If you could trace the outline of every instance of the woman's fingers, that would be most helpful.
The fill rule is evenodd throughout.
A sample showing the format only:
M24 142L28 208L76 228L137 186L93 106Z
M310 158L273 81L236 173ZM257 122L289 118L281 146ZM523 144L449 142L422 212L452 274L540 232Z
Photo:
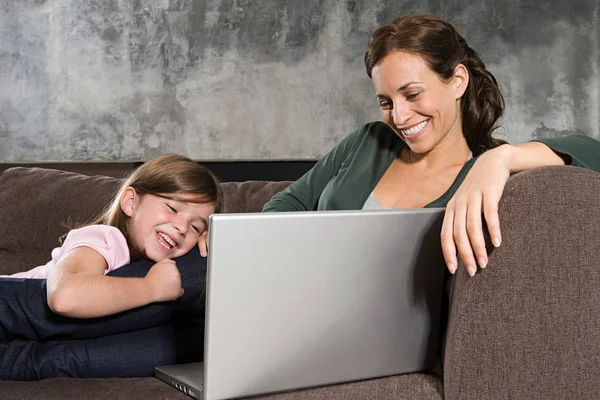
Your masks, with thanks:
M494 247L499 247L501 243L502 239L499 220L498 209L499 200L501 195L497 195L495 196L490 196L484 197L483 211L487 225L488 230L492 243Z
M476 271L477 264L480 268L484 268L487 266L488 258L483 231L482 212L482 204L483 200L481 194L476 194L471 200L468 205L467 214L466 228L470 244L469 253L472 257L474 253L476 265L473 266L473 270L468 271L472 277Z
M482 193L478 193L465 200L460 196L448 204L444 218L441 234L442 250L446 264L450 272L454 273L458 265L456 252L465 265L470 276L474 276L478 267L485 268L488 262L488 258L483 231L483 218L482 211L484 200ZM489 215L494 215L496 209L495 217L497 222L497 207L490 200L490 204L486 204ZM497 225L492 219L492 225L497 229Z
M445 212L441 232L441 243L443 254L448 270L453 274L455 273L458 265L456 254L456 247L453 234L454 220L454 210L452 205L448 205Z
M501 240L498 212L498 205L500 196L494 188L489 188L482 192L478 192L472 195L466 200L460 195L449 203L445 213L441 236L443 254L449 270L453 273L457 267L457 261L456 250L458 250L458 255L463 262L470 276L474 276L477 271L477 267L485 268L488 262L488 258L483 229L483 219L485 218L493 245L499 247Z
M476 272L477 268L467 229L468 203L460 200L455 203L453 231L454 238L458 251L460 257L465 265L470 276L474 276Z

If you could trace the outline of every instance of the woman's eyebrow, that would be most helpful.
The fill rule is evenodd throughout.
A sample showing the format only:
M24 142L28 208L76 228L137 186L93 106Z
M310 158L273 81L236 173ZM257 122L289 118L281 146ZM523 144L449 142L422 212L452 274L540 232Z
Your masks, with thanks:
M422 82L416 81L412 81L403 85L396 90L396 92L402 92L404 91L412 85L421 85L424 83ZM381 94L377 93L376 96L378 98L388 98L388 96Z
M423 84L423 82L415 81L411 81L401 86L401 87L397 89L397 92L400 92L405 90L410 86L414 84Z

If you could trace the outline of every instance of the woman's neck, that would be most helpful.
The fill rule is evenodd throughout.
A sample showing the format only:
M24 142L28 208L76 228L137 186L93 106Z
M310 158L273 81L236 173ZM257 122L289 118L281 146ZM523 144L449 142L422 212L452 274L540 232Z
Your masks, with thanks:
M458 165L463 165L468 159L470 151L466 140L461 131L446 137L427 153L420 154L413 152L407 145L400 155L403 161L416 167L430 170L441 169L451 166Z

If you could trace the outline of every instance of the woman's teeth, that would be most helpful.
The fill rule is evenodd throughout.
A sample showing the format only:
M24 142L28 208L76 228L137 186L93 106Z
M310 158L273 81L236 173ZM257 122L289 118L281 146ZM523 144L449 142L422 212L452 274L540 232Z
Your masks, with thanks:
M167 235L161 232L158 232L158 235L169 245L170 245L169 249L175 247L176 243Z
M406 136L410 136L415 135L421 132L427 125L429 121L430 120L426 120L409 129L400 129L401 133Z

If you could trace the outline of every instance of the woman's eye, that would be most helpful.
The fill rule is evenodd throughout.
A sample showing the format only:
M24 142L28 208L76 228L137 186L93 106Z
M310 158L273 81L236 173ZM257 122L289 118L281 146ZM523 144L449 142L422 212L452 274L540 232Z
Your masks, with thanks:
M379 107L382 109L386 110L391 108L391 103L386 101L381 101L383 102L379 102Z
M414 93L406 95L406 99L409 100L415 99L419 94L420 93Z
M168 209L172 212L175 213L177 213L177 210L173 207L171 205L167 204Z

